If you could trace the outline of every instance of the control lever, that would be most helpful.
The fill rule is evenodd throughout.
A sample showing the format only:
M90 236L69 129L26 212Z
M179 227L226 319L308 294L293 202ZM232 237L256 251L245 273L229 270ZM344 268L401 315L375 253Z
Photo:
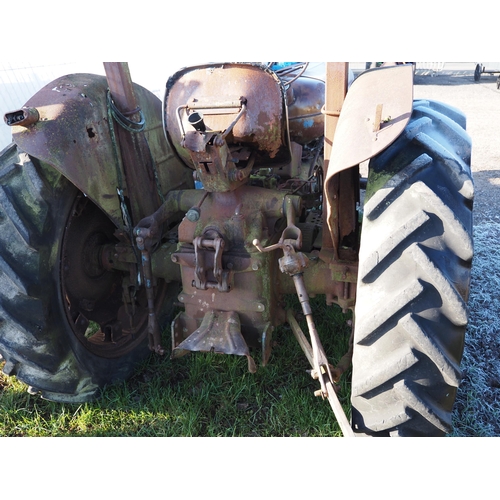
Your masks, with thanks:
M141 261L145 284L146 293L148 308L148 322L149 344L149 348L157 354L164 355L165 351L161 344L161 336L154 305L153 277L149 246L154 236L154 231L148 228L135 228L136 244L141 253Z
M308 263L307 257L301 252L296 253L295 248L301 249L301 231L293 223L294 217L293 207L286 211L288 224L278 243L264 248L257 239L253 241L253 245L261 252L267 252L282 248L284 255L279 261L280 270L292 277L301 306L306 319L310 336L312 349L312 377L320 382L321 389L314 394L328 399L337 420L345 437L354 437L354 433L339 401L334 388L334 379L331 372L327 357L318 335L313 318L308 294L304 283L303 272ZM286 238L291 235L296 235L296 239Z

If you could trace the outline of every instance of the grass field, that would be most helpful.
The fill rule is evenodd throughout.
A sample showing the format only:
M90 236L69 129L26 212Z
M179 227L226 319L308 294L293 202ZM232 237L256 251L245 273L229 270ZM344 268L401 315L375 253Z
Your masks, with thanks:
M322 437L340 436L341 432L328 403L314 396L314 392L320 385L307 374L310 367L289 327L283 325L275 334L271 359L267 367L260 367L255 375L248 373L246 358L240 357L197 353L177 360L154 356L141 366L129 382L108 388L97 401L80 405L53 403L27 393L25 384L0 373L0 436L249 436L262 437L285 436ZM469 305L470 317L462 363L463 377L453 413L453 436L500 436L500 321L499 317L500 251L499 246L490 244L500 239L500 223L488 222L475 227L475 249ZM347 350L350 328L347 323L351 316L343 314L337 306L325 307L323 296L312 299L317 326L330 361L335 365ZM350 417L350 372L346 372L341 380L339 396L346 412ZM301 308L296 301L292 306L296 312ZM167 334L164 344L170 345ZM306 331L306 325L301 321L301 327Z
M274 334L272 358L267 366L259 368L256 374L249 374L245 357L197 353L171 361L168 355L161 357L153 356L138 369L134 377L126 383L109 387L98 401L82 404L60 404L43 400L26 392L26 386L12 377L0 376L0 436L253 436L257 437L284 436L302 436L317 437L340 436L341 432L328 402L315 397L313 393L320 386L307 372L310 367L289 327L283 326ZM343 314L337 306L327 307L319 296L313 302L317 312L315 320L330 361L335 364L347 350L350 331L347 321L351 317ZM339 395L349 417L349 373L345 373ZM304 321L300 326L307 332ZM296 304L294 310L299 311L301 307ZM164 345L170 345L166 336Z

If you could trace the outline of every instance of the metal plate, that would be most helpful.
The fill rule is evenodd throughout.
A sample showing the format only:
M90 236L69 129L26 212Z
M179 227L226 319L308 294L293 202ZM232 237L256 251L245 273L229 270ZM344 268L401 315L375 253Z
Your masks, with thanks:
M406 126L411 116L413 100L413 70L412 65L397 66L380 68L364 72L354 81L347 94L340 115L333 142L331 155L326 182L336 173L356 165L374 156L389 146L402 132Z

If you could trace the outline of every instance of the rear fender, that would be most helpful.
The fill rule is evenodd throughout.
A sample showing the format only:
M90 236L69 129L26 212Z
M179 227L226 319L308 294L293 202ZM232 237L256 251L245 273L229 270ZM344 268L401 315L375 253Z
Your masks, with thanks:
M103 210L119 228L124 226L117 189L119 187L117 162L108 121L107 102L107 94L108 84L105 76L86 74L72 74L54 80L29 99L23 110L28 110L25 114L28 118L25 125L13 125L13 139L23 151L56 169ZM134 90L146 121L146 137L152 154L159 172L160 184L170 189L182 187L189 176L187 169L160 168L163 163L171 161L178 163L165 141L162 123L161 102L155 95L134 83Z
M325 184L325 190L327 201L327 215L330 232L334 235L332 208L335 194L330 187L333 177L340 172L357 165L373 157L391 145L403 131L410 119L413 105L413 68L411 64L374 69L364 72L354 81L348 91L341 110L332 144Z
M353 83L348 91L341 110L332 145L331 155L328 168L327 181L333 176L341 171L356 165L371 158L392 144L403 131L411 116L413 104L413 70L412 65L400 65L369 70L361 74Z

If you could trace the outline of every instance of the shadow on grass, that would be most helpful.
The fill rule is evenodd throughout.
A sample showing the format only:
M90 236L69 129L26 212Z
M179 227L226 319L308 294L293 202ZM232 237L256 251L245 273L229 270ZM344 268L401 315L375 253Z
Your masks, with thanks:
M273 351L269 365L258 368L257 374L249 374L245 357L198 353L174 360L153 356L139 368L129 381L106 389L97 401L81 404L57 404L26 393L26 387L17 380L3 376L0 380L0 436L135 436L168 437L194 436L247 437L305 436L312 437L340 436L341 432L328 403L314 396L314 392L320 385L308 375L309 365L290 329L284 325L278 329L273 340ZM316 307L318 326L323 343L332 363L336 363L347 350L350 330L343 315L338 307L328 308L322 304ZM349 374L345 374L339 394L349 415Z

